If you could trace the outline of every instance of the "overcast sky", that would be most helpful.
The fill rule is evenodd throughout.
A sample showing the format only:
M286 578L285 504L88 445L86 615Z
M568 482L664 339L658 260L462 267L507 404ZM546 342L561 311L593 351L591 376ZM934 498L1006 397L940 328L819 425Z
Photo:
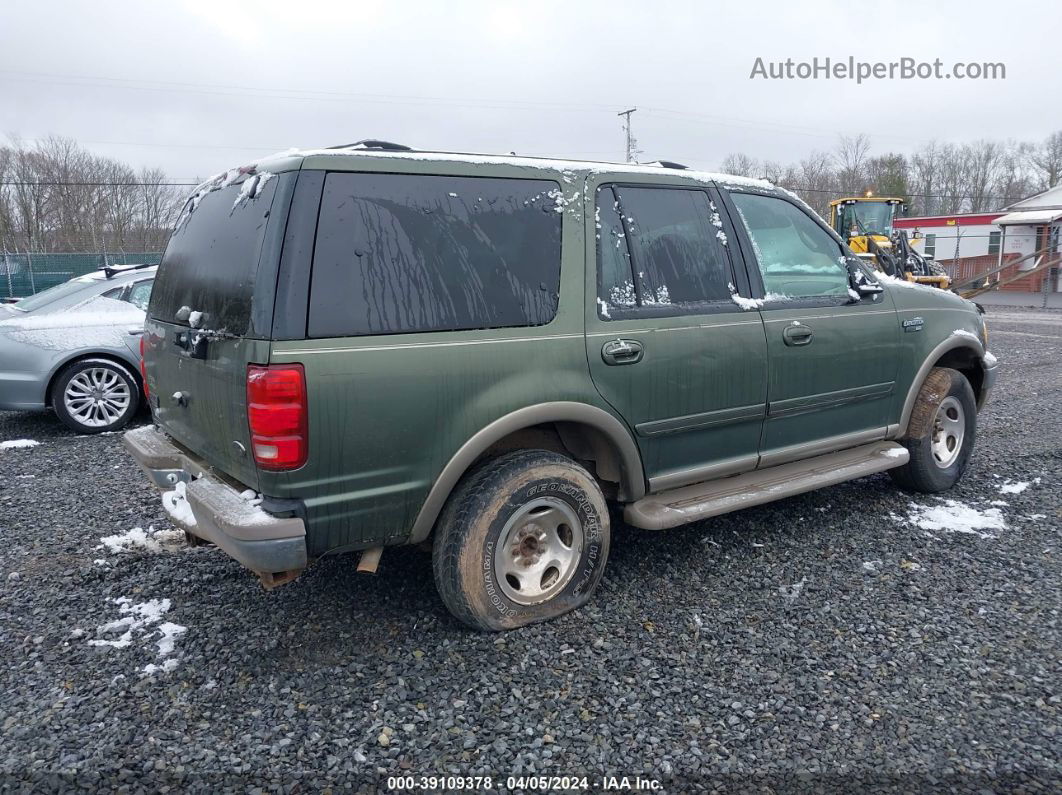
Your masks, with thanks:
M0 131L30 140L54 134L75 138L94 151L139 165L160 166L178 180L201 176L285 148L342 144L373 136L425 148L622 160L625 146L618 111L635 106L634 131L645 160L662 158L714 169L730 151L786 162L834 145L839 134L867 133L876 151L910 151L930 139L964 141L983 137L1039 141L1062 125L1058 78L1062 70L1062 4L981 2L796 2L537 1L362 2L320 3L303 0L81 2L8 0L0 13ZM900 59L1004 62L1005 81L750 81L754 61L815 58L885 61Z

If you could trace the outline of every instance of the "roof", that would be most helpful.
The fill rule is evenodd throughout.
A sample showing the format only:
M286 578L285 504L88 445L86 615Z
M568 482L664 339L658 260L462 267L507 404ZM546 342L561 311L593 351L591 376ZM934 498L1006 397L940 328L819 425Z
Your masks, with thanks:
M998 225L1018 225L1049 224L1062 218L1062 207L1052 209L1036 209L1012 212L1000 217L994 222Z
M579 171L659 175L663 173L703 181L713 181L726 185L743 186L774 190L776 186L765 180L726 174L670 167L659 162L654 164L621 163L602 161L574 160L504 155L410 150L406 151L391 151L352 146L327 149L290 149L258 160L256 166L269 170L273 163L282 163L286 160L324 157L333 158L350 158L378 160L447 162L486 165L509 165L545 169L563 172Z
M942 216L907 217L893 220L893 227L907 229L912 228L993 225L1002 214L1001 213L967 213Z
M1062 208L1062 185L1057 185L1041 192L1010 205L1003 209L1012 210L1054 208Z

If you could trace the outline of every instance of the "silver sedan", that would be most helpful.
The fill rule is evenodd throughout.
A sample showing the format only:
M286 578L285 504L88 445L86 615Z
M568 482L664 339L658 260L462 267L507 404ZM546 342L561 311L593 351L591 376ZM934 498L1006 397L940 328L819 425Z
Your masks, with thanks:
M43 410L51 407L64 423L80 433L96 433L121 429L135 414L142 400L139 345L156 266L118 266L78 277L13 304L0 305L0 410Z

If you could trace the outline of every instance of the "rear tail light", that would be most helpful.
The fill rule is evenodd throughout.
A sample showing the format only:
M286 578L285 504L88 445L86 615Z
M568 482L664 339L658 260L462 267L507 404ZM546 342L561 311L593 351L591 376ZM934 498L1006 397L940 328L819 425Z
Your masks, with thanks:
M142 381L142 385L145 398L149 398L150 396L144 356L145 346L144 334L142 333L139 340L139 355L140 353L139 368Z
M247 408L253 458L259 467L270 470L290 470L299 468L306 462L308 455L308 433L307 400L304 369L301 364L267 366L249 365L247 373Z

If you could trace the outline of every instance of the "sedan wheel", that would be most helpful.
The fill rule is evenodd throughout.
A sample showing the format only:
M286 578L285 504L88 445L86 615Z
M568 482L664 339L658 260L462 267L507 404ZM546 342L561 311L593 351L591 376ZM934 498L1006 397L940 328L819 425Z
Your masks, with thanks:
M71 428L81 433L98 433L123 427L131 418L139 405L139 387L128 372L119 365L101 360L76 363L60 376L55 385L53 396L53 406L60 419Z

